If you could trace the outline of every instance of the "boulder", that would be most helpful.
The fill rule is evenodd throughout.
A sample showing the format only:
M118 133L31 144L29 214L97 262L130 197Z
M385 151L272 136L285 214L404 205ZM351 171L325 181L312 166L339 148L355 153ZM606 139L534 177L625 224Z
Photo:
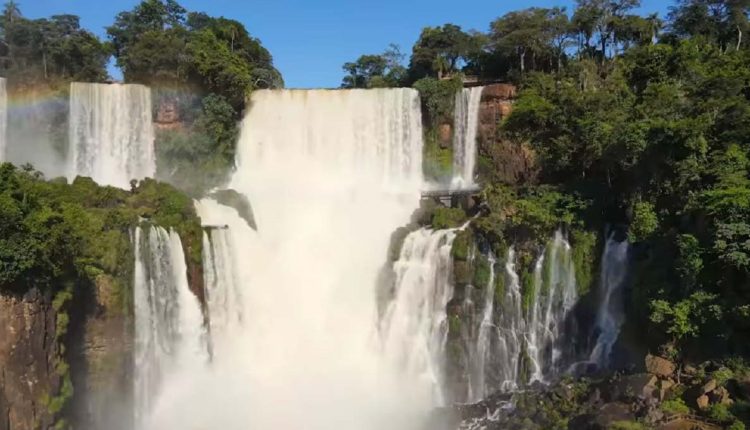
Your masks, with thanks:
M709 381L704 384L701 388L701 392L702 394L706 394L713 391L717 388L718 385L716 380L714 379L710 379Z
M662 380L659 385L659 400L662 401L664 400L666 396L670 389L674 387L676 383L670 379L665 379L667 380Z
M719 387L708 394L710 401L713 404L717 403L727 405L732 405L733 401L728 390L723 387Z
M614 399L629 398L634 397L644 399L653 398L657 392L657 384L658 380L654 375L648 374L636 374L624 376L613 386L614 392L604 398Z
M652 374L656 375L660 377L668 377L674 374L676 367L674 363L667 359L649 354L645 358L645 365L648 372Z
M705 394L700 396L696 399L696 403L697 407L701 410L703 410L707 409L710 403L709 397Z

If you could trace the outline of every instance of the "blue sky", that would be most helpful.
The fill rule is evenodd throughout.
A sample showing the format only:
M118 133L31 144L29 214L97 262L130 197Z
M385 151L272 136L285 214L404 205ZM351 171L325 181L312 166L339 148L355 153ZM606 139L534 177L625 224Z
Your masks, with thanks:
M505 0L376 0L180 0L180 4L190 10L203 11L215 16L223 16L243 22L252 35L260 39L271 52L277 67L283 74L288 88L338 87L342 77L341 64L357 58L360 54L381 52L391 43L399 44L404 53L409 53L422 28L452 22L466 29L487 30L491 20L513 10L529 7L571 6L572 1L552 0L521 0L512 2ZM72 13L80 16L83 26L103 36L105 26L110 25L118 11L131 9L139 0L18 0L22 12L26 17L37 18L62 13ZM669 3L657 0L643 0L641 11L665 13Z

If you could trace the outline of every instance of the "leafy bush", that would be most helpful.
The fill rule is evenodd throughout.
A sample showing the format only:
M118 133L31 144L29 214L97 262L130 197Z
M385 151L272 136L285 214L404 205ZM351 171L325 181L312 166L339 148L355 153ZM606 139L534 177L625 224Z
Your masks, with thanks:
M675 399L665 400L660 407L665 413L670 414L689 414L691 409L687 406L682 398L677 398Z

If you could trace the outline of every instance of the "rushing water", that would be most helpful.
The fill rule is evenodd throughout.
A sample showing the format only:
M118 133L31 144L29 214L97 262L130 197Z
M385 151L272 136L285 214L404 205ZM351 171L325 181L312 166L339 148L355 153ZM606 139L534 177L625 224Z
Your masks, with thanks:
M253 232L234 210L202 200L201 217L211 225L228 225L230 240L227 246L235 264L242 320L230 341L217 341L212 331L214 353L211 364L198 371L185 372L179 383L162 394L162 404L170 405L153 418L151 428L226 429L410 429L430 405L429 384L383 358L378 340L375 283L388 247L390 233L407 222L418 205L421 186L421 114L417 91L402 89L362 91L290 90L254 91L238 142L237 169L229 185L250 199L259 231Z
M455 230L438 230L420 229L409 234L404 240L399 259L394 265L395 279L393 297L382 319L380 331L383 338L384 351L389 360L395 362L412 374L420 375L431 387L435 404L444 405L448 397L443 369L446 341L448 332L446 311L448 302L453 295L451 248L456 235Z
M620 330L625 318L623 303L622 291L627 277L629 243L625 241L618 242L613 231L607 239L602 257L600 279L600 304L597 314L595 330L596 336L596 342L588 361L596 364L600 369L606 369L609 365L611 351L614 344L617 340Z
M477 155L477 149L476 140L479 123L478 119L481 98L484 87L472 87L463 89L457 93L455 99L453 148L454 152L453 167L454 176L452 182L452 188L470 188L474 186L474 172Z
M91 176L97 183L124 188L128 188L131 180L155 176L154 132L152 121L152 109L150 88L140 85L72 83L70 89L68 177L72 179L76 176Z
M534 290L524 293L518 272L515 249L510 248L503 264L493 255L482 256L475 248L468 257L470 263L479 258L486 258L489 273L485 285L466 285L461 292L453 284L451 251L455 230L421 230L410 233L404 241L400 256L393 266L395 277L393 293L381 326L389 356L405 363L433 385L434 401L438 405L453 402L477 402L493 392L514 390L534 381L545 382L561 373L566 360L572 358L565 345L575 333L568 329L566 322L578 298L571 248L561 231L556 233L532 267L530 283L526 287ZM449 329L447 311L455 297L462 297L460 328ZM465 374L455 378L449 378L449 360L454 360ZM448 335L449 330L461 330L452 342Z
M158 398L163 386L170 383L175 368L187 368L190 362L203 362L206 358L206 350L203 333L203 317L198 300L189 289L184 254L179 236L175 232L152 226L145 230L137 228L134 235L135 257L134 294L135 316L135 418L139 428L146 425L152 410L159 407Z

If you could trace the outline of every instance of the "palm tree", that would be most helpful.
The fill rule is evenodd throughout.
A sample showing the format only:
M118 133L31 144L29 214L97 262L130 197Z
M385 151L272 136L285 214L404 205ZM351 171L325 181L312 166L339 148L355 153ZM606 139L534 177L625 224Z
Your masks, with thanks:
M22 17L21 12L18 3L13 0L7 0L4 6L3 15L6 23L13 23L16 19Z

